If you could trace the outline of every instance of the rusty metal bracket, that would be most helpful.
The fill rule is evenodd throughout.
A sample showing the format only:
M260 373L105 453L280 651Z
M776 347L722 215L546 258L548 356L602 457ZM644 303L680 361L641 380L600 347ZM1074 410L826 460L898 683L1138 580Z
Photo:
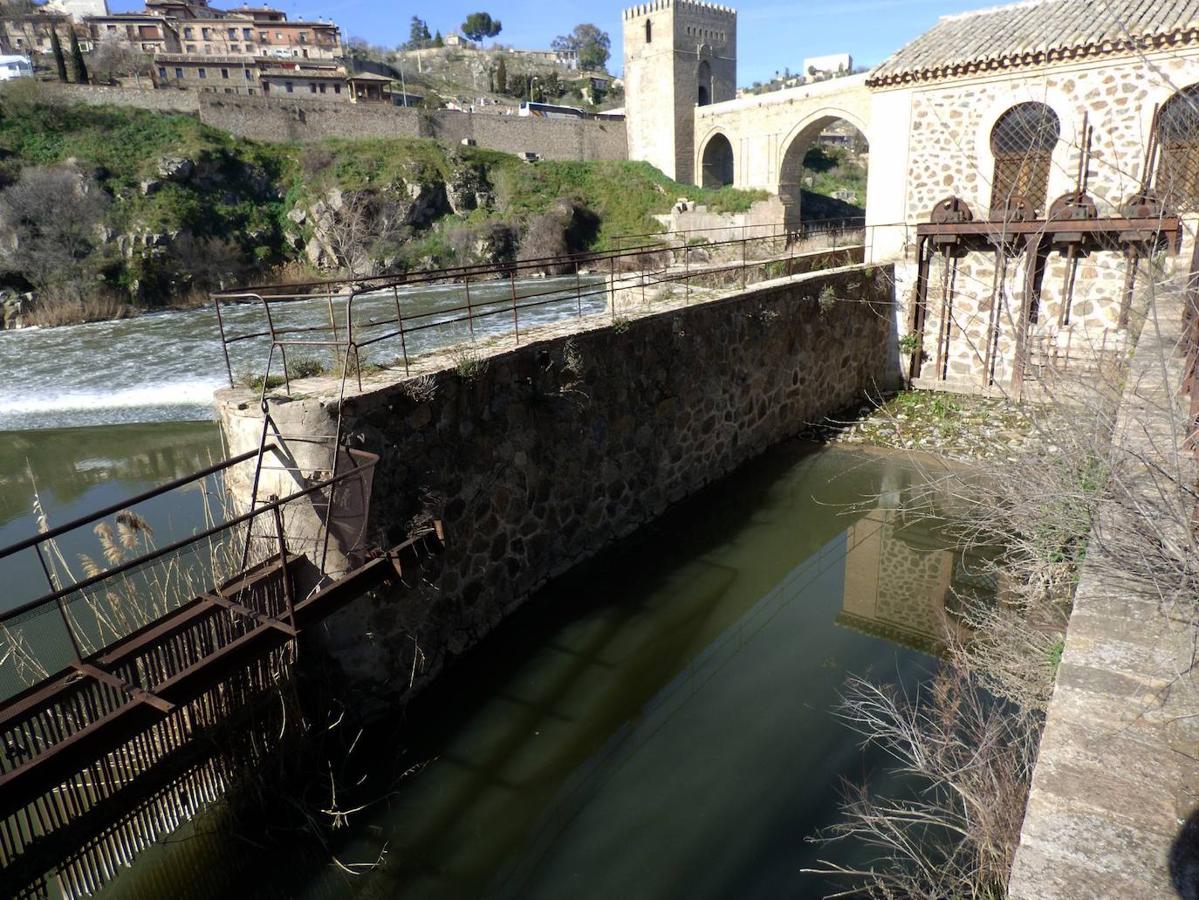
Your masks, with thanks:
M204 593L199 596L201 600L207 603L218 606L255 623L276 629L293 638L299 633L294 626L266 614L245 606L215 593Z
M76 661L72 664L72 668L82 677L88 677L115 688L129 696L134 701L144 703L165 714L169 714L175 709L175 705L136 685L131 684L114 674L89 663Z

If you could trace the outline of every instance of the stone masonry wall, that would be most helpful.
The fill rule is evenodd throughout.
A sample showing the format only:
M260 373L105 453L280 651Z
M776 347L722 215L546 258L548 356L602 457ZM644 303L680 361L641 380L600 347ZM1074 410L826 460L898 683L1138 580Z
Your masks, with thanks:
M353 683L368 685L374 697L405 692L413 672L422 683L483 637L540 585L660 515L667 507L888 381L893 332L890 270L855 267L762 285L741 295L521 347L489 359L485 370L471 378L449 369L436 375L431 390L416 390L402 381L346 400L344 426L356 445L381 454L372 492L372 532L391 545L403 539L412 524L436 516L445 524L446 550L439 573L399 602L384 594L360 599L328 622L326 645ZM314 395L271 409L282 431L331 432L337 403ZM232 392L218 404L232 453L257 437L256 404Z
M906 203L908 221L926 221L935 203L952 194L967 200L977 219L986 218L990 204L994 161L990 145L991 131L1004 112L1023 101L1047 104L1060 122L1060 139L1053 153L1048 192L1049 201L1073 189L1081 152L1084 115L1094 130L1088 191L1097 201L1101 216L1118 214L1120 205L1138 188L1155 106L1163 104L1180 88L1199 81L1199 51L1173 49L1167 53L1151 53L1123 59L1113 58L928 84L908 92L880 92L878 104L893 94L901 101L910 104L910 135L907 160Z
M995 253L976 251L958 260L935 256L930 267L924 345L928 358L922 373L922 383L945 381L948 387L969 389L983 386L988 332L993 317L997 327L992 336L995 347L994 384L1008 386L1014 373L1017 327L1025 291L1026 255L1009 258L997 274ZM1029 325L1030 365L1054 358L1059 366L1086 365L1101 357L1127 348L1128 330L1118 328L1127 261L1120 252L1098 252L1077 261L1069 320L1063 321L1063 287L1069 263L1056 251L1046 260L1036 320ZM937 339L947 318L947 354L940 372L936 370ZM1142 260L1138 274L1143 278L1148 273L1150 263ZM907 278L915 283L914 265Z
M198 115L200 108L200 93L179 90L155 90L119 87L107 87L87 85L62 84L44 81L39 87L46 95L59 101L89 105L109 105L131 107L163 112L175 112Z
M202 122L244 138L266 141L319 140L327 138L429 137L453 144L472 138L479 146L510 153L533 152L552 160L622 160L628 157L624 121L552 119L396 107L384 104L358 104L216 94L169 90L145 90L70 86L48 86L60 99L96 105L107 104L162 111L198 114Z
M1046 204L1074 189L1081 154L1084 116L1094 130L1087 188L1103 216L1119 215L1121 205L1138 189L1155 107L1166 102L1179 88L1199 81L1199 52L1172 51L1122 59L1106 59L934 83L875 94L875 114L891 103L907 106L906 160L902 184L871 172L869 205L894 206L884 194L902 193L905 223L926 222L935 203L951 195L964 198L978 220L989 218L994 161L989 139L996 122L1010 107L1023 102L1041 102L1052 108L1060 124L1060 138L1053 154ZM1127 262L1118 251L1095 253L1079 262L1068 320L1061 315L1068 263L1056 252L1049 257L1042 280L1040 310L1029 331L1032 360L1064 357L1085 360L1127 346L1128 333L1118 325ZM993 252L975 252L958 261L951 285L952 305L948 308L950 345L944 380L952 387L982 387L988 323L994 305L999 323L997 385L1010 383L1014 358L1016 325L1024 292L1024 258L1010 259L999 279ZM933 374L944 291L942 262L936 259L930 272L925 347L931 358L924 375ZM899 275L904 282L914 278L913 229L906 227L908 261ZM1190 257L1189 236L1179 258ZM1148 264L1142 262L1141 279L1148 275Z
M453 144L469 138L486 148L515 154L533 152L553 160L622 160L628 158L624 123L620 121L553 119L472 113L448 110L431 111L382 105L288 101L275 98L201 95L200 120L243 137L266 141L295 140L316 140L334 137L430 137Z

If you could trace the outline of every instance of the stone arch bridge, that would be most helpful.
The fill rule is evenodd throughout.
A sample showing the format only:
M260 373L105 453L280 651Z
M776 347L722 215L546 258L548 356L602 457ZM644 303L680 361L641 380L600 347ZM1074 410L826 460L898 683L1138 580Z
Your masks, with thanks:
M696 182L705 187L730 185L743 189L762 189L779 196L785 207L787 221L798 221L803 158L820 133L839 120L846 121L864 136L868 145L874 143L870 125L871 95L866 85L867 75L863 74L697 107L695 111L694 136Z

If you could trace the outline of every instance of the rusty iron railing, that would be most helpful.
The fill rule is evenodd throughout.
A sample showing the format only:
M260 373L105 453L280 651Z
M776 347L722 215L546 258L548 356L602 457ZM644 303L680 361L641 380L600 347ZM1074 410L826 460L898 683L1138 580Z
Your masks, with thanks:
M531 317L550 307L558 307L551 320L607 314L614 321L629 291L647 303L656 289L683 289L683 304L690 303L695 286L740 286L795 271L789 261L803 257L800 244L816 237L824 240L826 254L861 248L862 219L809 223L803 230L776 225L726 226L653 235L631 235L616 239L618 250L480 266L463 266L399 275L253 287L212 294L231 387L237 383L229 348L250 340L268 344L266 369L260 374L263 407L268 390L281 386L290 395L292 374L287 352L332 351L344 393L350 378L361 388L366 354L389 342L396 352L391 364L410 374L415 353L414 340L438 328L453 335L435 350L485 334L510 336L518 345ZM255 304L262 318L247 330L235 331L223 308L233 304ZM422 310L416 304L430 289L449 285L462 294L452 305ZM296 322L288 319L288 311L305 302L322 306L322 321ZM564 283L534 281L548 275L565 279Z
M1185 357L1181 393L1188 401L1188 416L1185 442L1192 452L1196 460L1199 461L1199 236L1193 242L1191 262L1183 295L1184 301L1181 350ZM1199 501L1196 502L1195 521L1199 524Z
M164 832L180 822L170 785L184 785L207 802L217 797L242 768L276 744L288 723L277 696L290 671L297 636L355 597L386 582L441 546L438 523L384 552L366 541L370 483L377 456L348 449L345 471L315 481L292 475L295 488L284 496L252 497L248 510L216 517L194 534L157 546L137 508L178 491L205 496L212 478L222 494L239 466L252 467L255 492L264 453L277 453L273 443L257 448L0 549L0 571L40 568L48 591L0 615L0 882L5 896L40 896L48 872L55 872L66 897L91 893ZM332 578L318 564L333 530L349 569ZM81 533L103 546L93 559L72 563Z
M25 554L41 573L47 591L0 614L0 705L35 682L77 670L79 663L96 657L215 585L270 559L283 559L301 547L318 559L340 514L340 508L353 509L354 520L364 522L371 472L378 457L359 451L348 451L355 466L328 479L306 484L296 475L297 489L285 496L259 500L257 474L265 456L276 452L273 444L262 446L0 549L0 563L12 572L20 568L20 557ZM136 510L141 505L173 492L224 494L225 484L208 486L208 479L225 479L236 466L253 463L255 475L248 509L240 513L212 509L202 530L158 547L151 528ZM70 536L93 534L92 553L82 554L77 539L65 550L59 544ZM362 534L345 545L347 553L362 546ZM0 745L5 737L0 725Z

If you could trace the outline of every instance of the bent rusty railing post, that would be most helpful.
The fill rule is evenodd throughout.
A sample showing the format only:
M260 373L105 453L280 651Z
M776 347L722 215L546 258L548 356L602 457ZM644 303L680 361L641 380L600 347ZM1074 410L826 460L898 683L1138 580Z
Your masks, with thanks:
M510 287L514 330L515 336L515 343L519 346L520 337L518 319L516 290L515 285L515 268L510 271Z
M230 388L234 388L235 384L229 352L227 336L224 324L223 316L221 310L221 302L219 297L212 297L221 338L222 349L226 366Z
M581 295L580 266L577 257L574 262L575 274L575 286L576 296L577 316L580 321L582 320Z
M272 510L279 550L279 563L285 603L288 616L288 621L292 628L296 628L296 622L294 606L294 597L287 557L288 555L280 505L275 505ZM272 502L278 500L276 496L272 496Z
M409 361L406 346L405 328L401 311L401 306L398 294L398 286L393 285L392 288L396 311L396 318L400 340L405 372L407 377L410 373Z
M464 287L467 312L467 321L472 343L475 341L474 317L472 307L470 288L470 277L468 272L464 274L463 283Z

